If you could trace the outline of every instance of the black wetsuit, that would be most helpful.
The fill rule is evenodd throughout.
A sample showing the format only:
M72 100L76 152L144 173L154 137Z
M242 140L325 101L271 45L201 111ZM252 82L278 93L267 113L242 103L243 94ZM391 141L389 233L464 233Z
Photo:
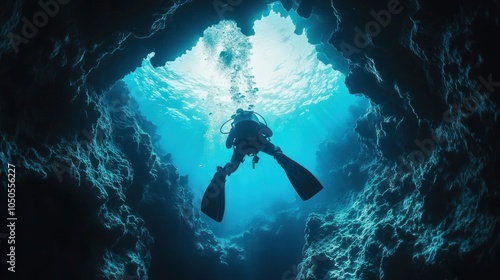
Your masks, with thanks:
M277 149L275 145L268 141L268 137L271 137L273 133L270 128L261 122L258 122L250 120L247 120L236 123L230 130L226 143L226 147L228 148L234 147L233 154L231 158L231 162L241 163L246 155L257 154L260 150L270 155L274 156ZM254 114L251 112L246 112L243 114Z

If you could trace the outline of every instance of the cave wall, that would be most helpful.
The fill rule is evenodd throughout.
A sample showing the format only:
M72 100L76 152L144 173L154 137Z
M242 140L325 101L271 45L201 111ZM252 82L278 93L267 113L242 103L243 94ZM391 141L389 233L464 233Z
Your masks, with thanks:
M155 51L155 67L175 58L191 47L206 27L223 19L234 19L246 35L252 34L251 25L266 5L266 1L232 1L228 6L219 1L59 1L32 2L9 0L3 2L2 33L0 40L0 123L2 164L9 162L18 166L19 218L19 269L29 277L42 272L56 279L88 279L92 274L112 280L127 274L144 280L148 271L152 279L165 278L181 267L184 275L203 275L219 280L221 271L233 278L244 279L241 248L223 246L200 220L189 194L187 178L180 177L167 155L157 155L154 149L155 135L153 126L140 116L122 85L115 85L116 81L137 67L148 53ZM499 273L492 265L498 258L499 181L496 175L499 146L494 133L498 130L497 95L499 31L497 1L400 1L282 0L283 9L297 12L294 23L305 28L309 41L317 46L321 60L330 63L347 75L346 83L351 93L364 95L372 101L371 109L356 122L355 135L374 159L361 169L361 161L346 168L345 178L354 170L365 174L358 179L351 210L344 213L311 216L307 223L304 259L295 273L301 279L347 278L351 275L365 279L397 279L404 276L463 278L488 272ZM379 33L374 15L388 14L380 11L392 11L390 20L379 19ZM205 268L193 273L187 264L208 263ZM370 24L374 30L370 38L359 33ZM185 251L186 255L168 255L167 248ZM189 259L192 251L205 252L196 261ZM187 243L175 244L170 241L183 236ZM331 145L324 149L334 155L337 146ZM370 215L360 212L361 205L367 205ZM349 266L347 260L356 260L362 264ZM220 259L232 265L221 268ZM36 264L31 270L21 264ZM393 267L404 267L405 275ZM442 236L443 241L434 241L434 236ZM6 182L6 173L2 170L2 182ZM42 12L47 18L33 16Z
M360 93L370 98L373 106L357 122L355 131L361 143L377 156L365 152L366 156L360 161L351 162L340 168L332 165L329 171L344 188L348 188L355 193L347 207L325 215L311 215L306 226L306 239L305 256L297 275L299 279L481 279L500 274L495 264L499 259L499 215L498 200L499 180L494 176L498 167L499 141L494 135L498 130L498 97L496 90L498 71L493 65L498 61L498 38L491 34L498 34L498 3L493 1L431 3L427 1L401 1L401 13L392 13L390 22L386 16L387 26L372 30L374 35L364 44L362 35L356 30L378 20L372 15L391 10L380 0L364 6L351 1L332 1L340 18L339 30L329 40L350 62L350 71L345 82L352 93ZM364 188L360 191L355 187L360 184L349 179L354 167L368 172L363 182ZM320 153L334 155L343 148L342 143L331 142L321 148Z

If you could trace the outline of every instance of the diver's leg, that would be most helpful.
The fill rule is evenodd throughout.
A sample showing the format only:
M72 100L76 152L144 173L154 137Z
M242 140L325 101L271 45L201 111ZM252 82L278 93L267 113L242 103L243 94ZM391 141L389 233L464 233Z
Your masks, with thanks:
M227 175L229 175L234 172L236 171L240 164L242 162L245 155L239 152L238 149L234 149L233 152L233 154L231 158L231 161L226 164L223 169L226 171Z
M266 142L268 143L265 143L265 147L263 151L264 152L274 157L281 166L283 167L284 160L282 159L287 158L284 154L280 147L279 147L275 145L270 142Z
M281 148L275 145L270 142L267 142L263 145L265 146L263 150L261 150L265 153L270 155L274 157L277 152L282 153L282 152Z

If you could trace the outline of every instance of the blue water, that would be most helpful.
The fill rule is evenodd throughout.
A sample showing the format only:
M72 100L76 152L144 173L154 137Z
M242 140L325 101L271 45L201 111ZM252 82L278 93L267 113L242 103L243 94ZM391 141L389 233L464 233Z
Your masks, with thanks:
M331 131L345 131L345 120L349 118L349 107L363 99L347 93L342 74L319 61L314 46L310 45L305 34L299 35L294 34L295 27L290 19L273 12L254 23L255 35L248 37L241 33L234 22L224 21L208 28L194 46L175 61L166 63L165 67L153 68L149 61L154 52L144 59L142 66L124 78L142 113L157 126L161 138L160 145L163 150L172 154L173 161L180 173L189 175L189 182L195 196L195 204L199 205L204 191L219 165L223 166L230 158L233 151L225 148L226 135L220 133L219 128L238 108L251 109L263 115L274 134L272 142L281 147L286 154L317 174L316 155L318 145L332 136ZM260 154L261 160L253 171L251 165L251 158L247 157L238 170L227 179L226 186L226 210L223 222L218 224L204 216L217 234L237 232L246 228L253 219L272 217L276 212L276 205L295 207L302 204L313 204L321 198L321 193L307 202L302 202L290 184L284 172L271 156ZM325 188L332 187L323 182Z

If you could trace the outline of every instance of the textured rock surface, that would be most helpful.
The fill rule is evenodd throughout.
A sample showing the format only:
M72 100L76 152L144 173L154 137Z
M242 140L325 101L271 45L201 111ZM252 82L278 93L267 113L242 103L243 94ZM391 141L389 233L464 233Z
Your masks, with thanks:
M495 264L499 259L499 192L499 181L494 177L499 151L498 141L492 134L498 130L498 97L493 86L489 92L484 80L495 80L496 71L492 63L499 60L492 47L498 45L498 39L487 34L498 34L499 26L493 10L498 11L498 3L485 2L483 6L460 3L439 5L417 1L402 4L403 10L362 52L349 55L351 72L345 81L351 91L367 95L376 105L359 120L355 129L363 143L378 154L369 164L367 181L362 191L353 195L350 202L329 214L310 216L307 223L305 257L300 266L298 279L455 279L478 279L500 274ZM370 19L353 17L348 8L352 5L333 1L340 18L344 18L331 41L339 50L347 38L354 38L353 27L366 25ZM356 14L367 15L375 6L370 5ZM342 149L334 146L325 148L333 153ZM355 188L347 178L344 184ZM368 164L363 160L356 165Z
M274 246L275 252L279 252L284 233L256 229L232 241L218 240L199 218L199 211L193 206L187 178L179 175L168 156L156 154L153 143L158 140L153 125L139 115L123 84L115 82L136 67L149 52L155 51L154 64L160 65L184 52L202 33L205 28L223 18L235 20L245 34L252 34L251 25L266 6L266 1L242 1L222 14L215 9L212 1L69 1L51 2L60 8L34 31L23 27L42 7L36 2L7 0L2 2L0 49L0 158L4 166L9 162L18 166L17 190L19 198L19 270L28 278L44 275L52 279L125 279L129 276L141 279L270 279L295 277L299 279L483 279L489 273L500 274L495 266L500 260L499 236L500 186L498 179L498 117L499 7L498 1L402 1L389 21L368 44L356 44L356 27L362 29L375 20L371 11L378 13L395 1L282 0L284 9L297 11L297 33L303 26L311 43L316 44L320 58L347 74L346 82L351 92L366 95L373 105L357 122L354 134L345 137L361 140L360 147L353 149L349 163L333 162L323 172L343 188L345 203L309 217L306 222L304 256L297 268L289 269L297 256L268 255L264 252L248 252L245 241L253 238ZM246 260L260 259L253 266L261 267L273 262L275 270L248 271ZM320 148L333 154L344 144L332 140ZM285 215L269 223L271 228L292 218ZM13 48L12 35L27 37ZM345 51L345 43L359 50L351 54ZM2 183L7 181L2 168Z

